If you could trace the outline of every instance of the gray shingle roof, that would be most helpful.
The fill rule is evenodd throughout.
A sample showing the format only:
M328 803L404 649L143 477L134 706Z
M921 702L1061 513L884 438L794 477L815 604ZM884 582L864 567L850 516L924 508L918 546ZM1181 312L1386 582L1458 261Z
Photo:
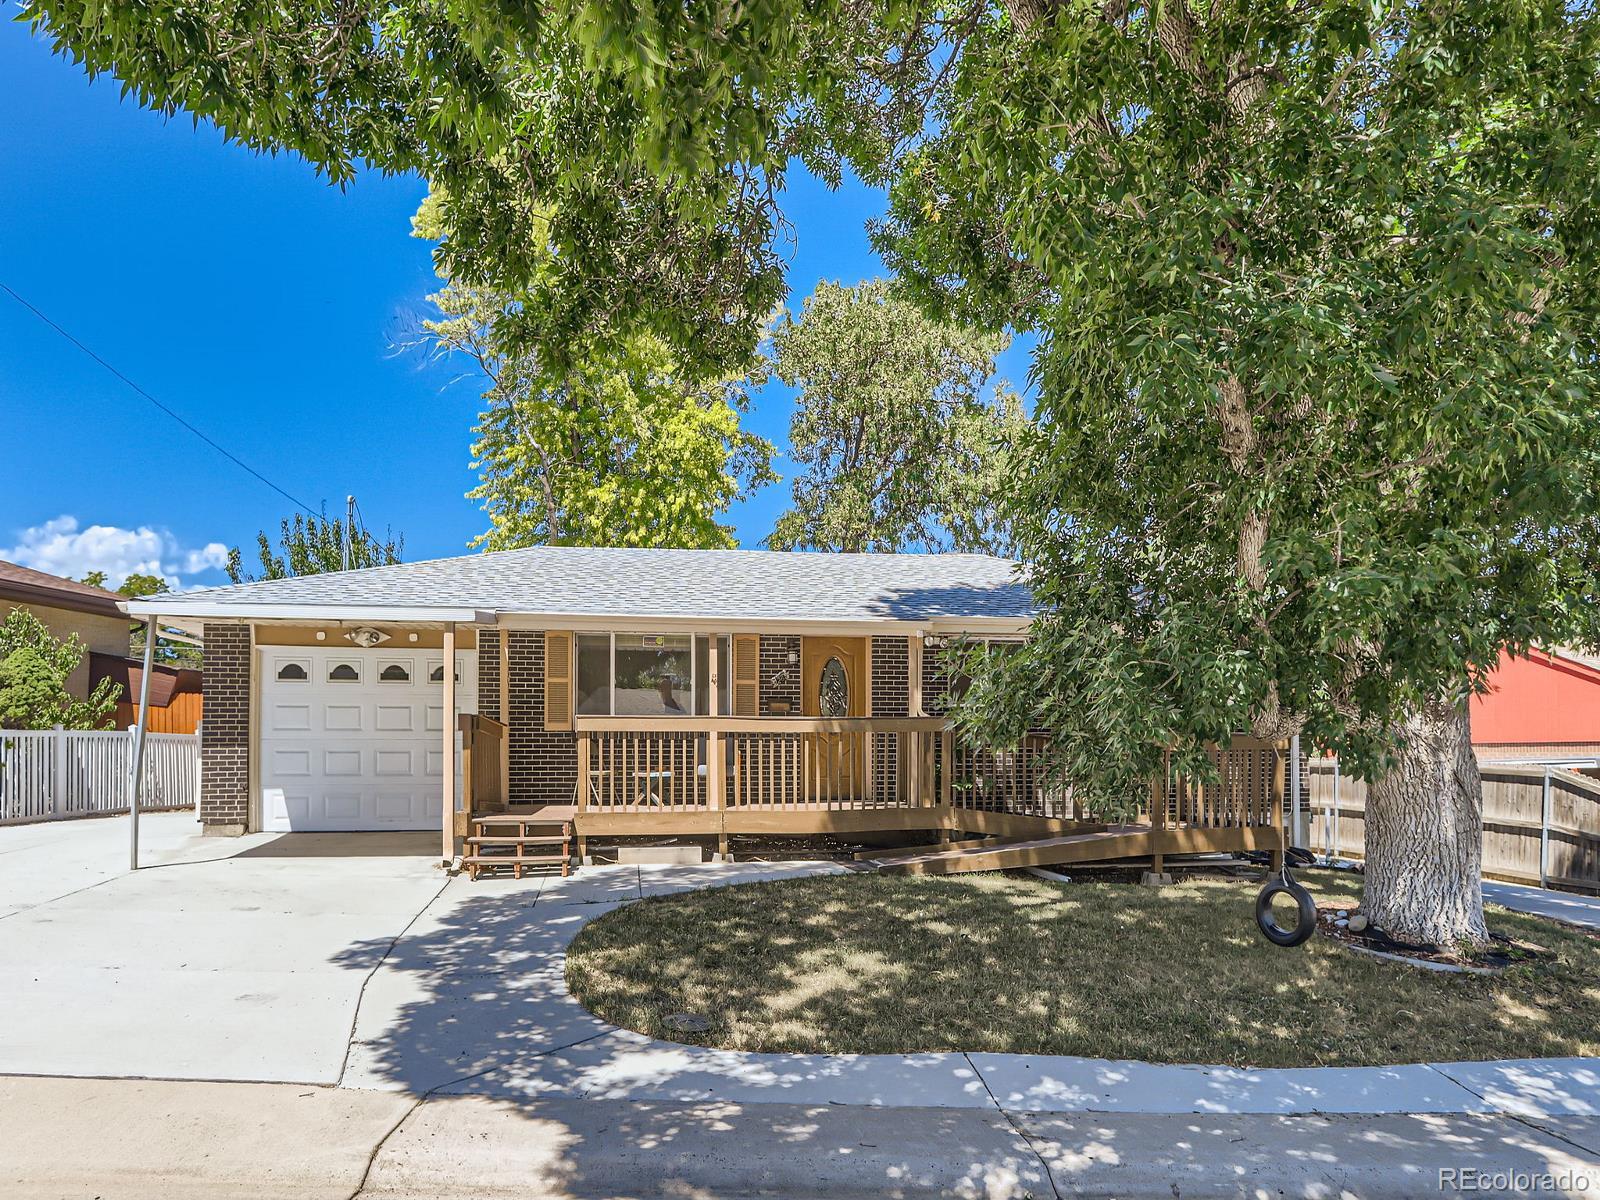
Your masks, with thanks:
M1028 618L1032 611L1028 588L1015 577L1015 564L991 556L960 554L836 554L730 551L540 547L189 591L162 599L162 612L181 617L187 607L279 605L374 607L450 607L525 614L607 617L644 616L770 620L922 621L937 618Z

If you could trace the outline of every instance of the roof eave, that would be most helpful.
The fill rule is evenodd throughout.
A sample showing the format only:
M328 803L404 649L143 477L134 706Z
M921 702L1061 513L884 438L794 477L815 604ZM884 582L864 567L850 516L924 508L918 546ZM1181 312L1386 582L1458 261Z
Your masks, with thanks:
M116 616L123 605L110 596L102 598L80 592L35 585L18 581L7 581L0 585L0 599L17 603L99 615Z
M461 607L318 604L277 604L204 601L200 598L185 602L181 596L155 597L124 602L119 607L131 617L199 620L276 620L353 622L495 624L497 613Z

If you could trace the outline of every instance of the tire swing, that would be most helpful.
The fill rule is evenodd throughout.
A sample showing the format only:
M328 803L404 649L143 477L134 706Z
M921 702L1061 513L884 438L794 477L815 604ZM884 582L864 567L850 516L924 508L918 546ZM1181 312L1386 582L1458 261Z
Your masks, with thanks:
M1277 876L1268 880L1259 893L1256 902L1256 922L1263 935L1275 945L1287 948L1301 945L1311 937L1316 928L1317 910L1312 894L1293 877L1286 862ZM1278 923L1273 910L1273 899L1280 894L1289 895L1297 906L1297 920L1293 928L1286 928Z

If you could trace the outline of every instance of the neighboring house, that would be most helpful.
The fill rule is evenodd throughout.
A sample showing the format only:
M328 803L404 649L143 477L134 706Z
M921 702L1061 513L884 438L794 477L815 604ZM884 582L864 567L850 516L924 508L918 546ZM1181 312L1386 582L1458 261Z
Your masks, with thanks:
M202 670L155 663L152 667L149 700L151 712L147 727L151 732L193 734L199 729L203 708ZM96 678L109 677L123 688L113 715L116 728L130 728L137 722L143 660L138 658L91 654L91 672Z
M1474 746L1481 760L1539 762L1600 765L1600 658L1567 649L1535 649L1522 657L1505 656L1491 675L1489 692L1471 700L1471 726Z
M206 589L127 602L126 611L201 635L205 647L200 818L208 832L439 829L447 856L480 813L507 810L575 825L581 853L588 838L684 836L711 838L725 851L729 835L865 834L917 829L1042 836L1078 830L1068 795L1042 786L1036 741L1001 753L964 744L942 718L951 682L938 649L954 638L1019 640L1030 626L1031 598L1009 561L978 555L882 555L580 548L535 548ZM1190 836L1198 805L1161 829L1185 825L1174 845L1226 849L1279 845L1266 798L1274 753L1247 753L1232 788L1207 793L1208 837Z
M76 634L86 647L83 660L68 679L68 691L77 698L87 698L100 677L90 659L95 656L125 660L130 650L130 621L118 605L124 598L114 592L0 560L0 618L20 607L36 615L59 640Z
M68 692L83 699L106 677L122 687L109 727L128 728L136 722L142 660L130 656L130 621L122 606L126 598L118 593L0 560L0 619L13 609L24 608L36 615L59 640L76 634L85 646L83 658L68 680ZM202 672L158 664L152 666L150 730L157 732L195 733L202 717Z

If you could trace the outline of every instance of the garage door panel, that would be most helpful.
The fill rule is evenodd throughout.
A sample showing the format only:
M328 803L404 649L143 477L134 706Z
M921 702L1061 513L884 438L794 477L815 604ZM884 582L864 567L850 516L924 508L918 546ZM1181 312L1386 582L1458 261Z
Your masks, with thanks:
M308 778L312 772L312 754L309 749L298 747L274 747L271 752L267 766L267 770L271 777L279 779L288 778Z
M263 828L270 831L438 828L443 754L439 742L444 723L440 680L428 678L439 659L332 648L296 649L292 655L264 652L260 757ZM476 708L476 664L470 651L459 655L460 707L465 712Z
M360 778L363 773L363 763L364 755L362 750L353 748L328 749L323 752L322 774L328 778Z
M411 748L380 748L374 751L374 774L379 777L393 776L410 777L415 774L416 752Z
M417 723L414 709L411 704L379 703L375 705L373 729L377 732L415 732Z
M312 707L309 703L278 703L267 706L267 732L291 732L310 731Z
M323 704L323 729L328 732L349 733L361 733L365 727L363 705L354 703L330 704Z
M422 798L414 792L390 793L378 792L374 798L375 814L379 821L390 823L399 823L416 816L423 805Z
M362 794L357 791L336 791L329 789L323 789L321 807L325 816L331 821L356 821L362 816Z

